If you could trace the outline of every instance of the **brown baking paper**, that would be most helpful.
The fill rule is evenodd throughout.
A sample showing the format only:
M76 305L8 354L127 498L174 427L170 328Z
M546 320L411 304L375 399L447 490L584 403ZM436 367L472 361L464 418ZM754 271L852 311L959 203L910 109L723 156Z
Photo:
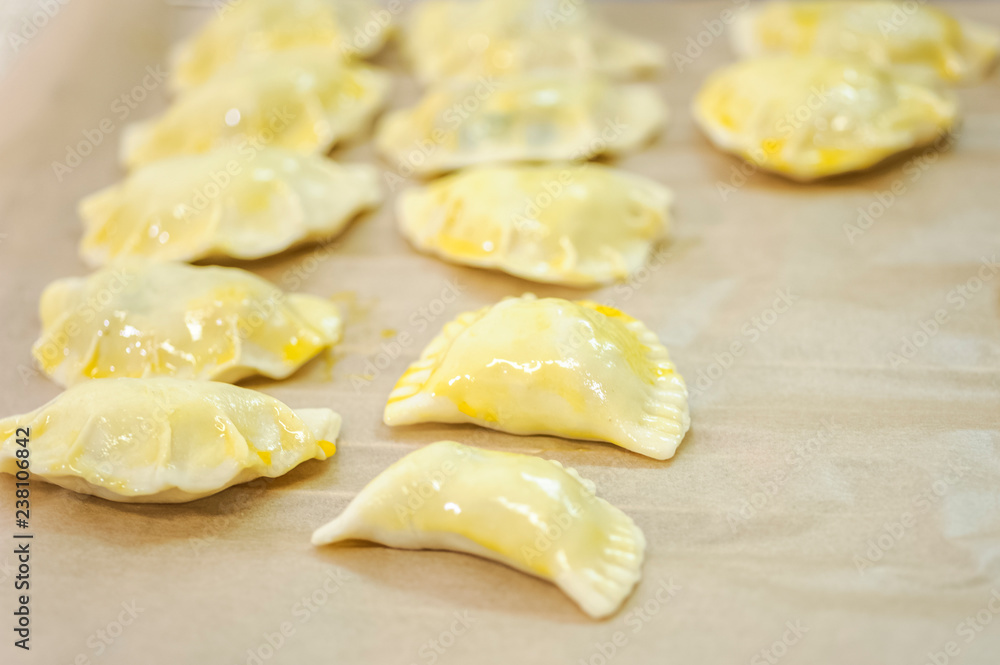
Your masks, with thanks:
M632 282L590 292L533 284L497 273L452 266L413 251L395 230L391 201L328 246L304 248L246 266L279 284L338 299L350 316L344 343L287 381L246 383L297 407L330 406L345 416L338 454L326 463L308 462L281 479L251 483L184 506L131 506L78 495L34 480L31 487L30 653L15 648L14 480L0 477L0 651L2 663L243 664L745 663L994 665L1000 661L1000 273L995 262L1000 246L1000 90L997 79L959 91L966 121L954 147L906 156L870 173L803 187L761 173L739 176L740 162L713 149L694 127L687 108L706 73L733 58L719 23L739 2L612 4L603 9L613 23L683 54L656 83L673 110L669 126L653 146L618 163L675 190L674 238ZM82 230L74 208L79 198L122 177L115 156L124 124L154 114L167 103L163 76L168 46L209 13L166 2L77 1L64 4L23 48L0 84L0 326L0 414L25 413L60 393L56 385L33 371L30 347L40 330L36 302L44 285L54 279L88 272L75 253ZM526 292L609 302L642 320L664 340L691 389L692 428L673 461L659 462L604 444L501 434L463 425L389 429L380 423L384 401L396 379L445 322L461 312ZM594 622L553 586L495 563L456 553L400 551L369 545L313 548L311 530L337 515L362 486L402 455L442 438L555 459L595 481L600 495L632 516L649 539L643 579L617 616ZM379 59L398 73L393 105L410 104L419 90L392 53ZM948 3L952 11L1000 25L1000 4ZM82 140L97 144L67 173L55 169ZM376 160L368 142L333 154L339 161Z

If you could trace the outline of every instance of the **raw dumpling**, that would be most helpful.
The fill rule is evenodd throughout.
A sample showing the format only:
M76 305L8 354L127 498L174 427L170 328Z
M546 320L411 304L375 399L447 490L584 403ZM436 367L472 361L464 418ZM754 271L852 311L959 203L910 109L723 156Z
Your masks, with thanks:
M528 166L492 166L472 168L404 191L398 202L399 223L403 232L415 246L458 263L501 270L526 279L578 286L588 286L624 278L643 265L653 243L665 233L671 193L666 188L642 177L595 163Z
M120 502L173 503L191 501L259 477L278 477L308 459L324 460L333 455L342 418L326 407L294 411L271 396L223 383L169 379L120 379L93 380L77 385L31 413L0 420L0 472L14 474L19 470L23 447L30 451L30 474L70 490Z
M190 39L174 51L172 59L172 86L178 90L202 84L220 69L239 59L252 54L272 52L307 46L326 46L336 50L346 59L371 56L381 50L390 30L392 15L370 0L244 0L225 8Z
M659 460L672 457L690 424L686 386L656 335L640 322L612 308L585 301L573 302L555 298L538 299L529 294L462 315L450 322L400 378L390 396L383 417L388 426L427 422L470 423L516 434L543 434L608 442Z
M804 55L809 53L838 57L856 57L874 66L889 67L920 76L925 73L951 82L967 82L982 78L995 63L1000 47L1000 33L993 28L954 18L942 10L916 2L862 1L838 0L798 2L773 1L752 8L743 13L734 25L732 33L735 50L745 56L784 53Z
M565 73L472 81L454 81L431 88L416 107L394 111L384 118L377 131L376 145L390 159L399 164L399 170L430 174L487 162L583 160L602 154L618 154L637 148L652 138L665 121L667 109L654 88L643 84L615 84L601 77Z
M164 159L137 170L125 180L83 199L78 210L86 228L80 253L90 265L101 265L120 257L142 257L187 261L221 257L255 259L278 253L300 243L336 236L358 213L378 205L382 197L376 168L365 164L342 165L318 155L304 155L283 149L266 147L248 151L229 146L203 155L186 155Z
M269 282L241 269L140 261L128 261L110 266L84 278L61 279L49 285L41 296L42 335L32 350L43 371L64 386L98 378L168 376L233 382L256 373L280 380L341 339L342 319L335 304L318 296L285 293Z
M272 145L307 153L326 153L335 143L363 134L382 105L389 87L389 75L368 65L346 64L337 49L309 47L247 57L221 70L206 83L183 93L159 116L130 126L122 141L122 162L131 169L173 155L205 153L225 145L237 145L246 150Z
M565 11L565 5L555 6L533 0L427 0L415 6L410 29L405 34L404 51L421 79L431 82L460 77L470 78L517 75L539 70L592 71L615 77L632 77L660 69L665 61L665 54L659 46L623 33L592 17L583 0L573 2L571 11Z
M481 556L554 583L592 617L599 618L615 613L640 579L646 539L630 517L595 495L595 484L557 462L526 455L487 451L443 440L405 456L367 485L335 520L316 530L311 541L317 546L356 538L403 549L445 549Z
M953 96L917 83L901 79L858 62L848 62L821 56L800 55L766 57L738 62L712 74L694 99L693 113L701 128L718 147L743 157L762 168L802 181L868 168L894 154L933 142L947 134L956 122L957 108Z

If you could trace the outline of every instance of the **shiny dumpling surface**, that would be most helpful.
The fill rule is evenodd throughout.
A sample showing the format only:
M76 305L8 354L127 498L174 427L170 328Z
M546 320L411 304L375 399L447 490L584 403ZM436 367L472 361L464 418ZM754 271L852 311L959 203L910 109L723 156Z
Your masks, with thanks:
M326 153L335 143L362 135L382 105L389 87L389 74L368 65L345 63L336 48L304 47L246 57L220 70L204 84L181 93L162 114L128 127L121 146L122 163L132 168L178 154L201 154L226 145L238 145L247 151L268 145L286 148L306 153Z
M527 455L488 451L445 440L426 446L401 459L367 485L337 518L316 530L311 541L319 545L354 539L377 542L392 547L410 549L447 549L485 557L555 583L588 614L596 619L616 612L640 578L646 539L630 517L595 495L594 484L556 462Z
M270 146L248 151L235 147L225 147L203 155L185 155L165 159L136 170L121 182L84 198L78 208L86 230L79 251L88 264L101 265L118 258L139 257L186 261L220 257L254 259L278 253L300 243L336 236L358 213L378 205L382 197L376 168L366 164L339 164L319 155L307 155Z
M313 45L331 47L347 59L371 56L381 50L391 29L391 14L371 0L244 0L223 8L188 40L181 44L172 55L172 86L178 90L202 84L218 71L236 60L258 53L269 53Z
M389 397L383 419L388 426L428 422L469 423L516 434L541 434L608 442L659 460L672 457L690 425L686 386L656 335L640 322L612 308L585 301L573 302L556 298L539 299L530 294L462 315L447 325L400 378Z
M341 338L342 318L334 303L313 295L286 293L269 282L241 269L133 260L114 264L83 278L67 278L51 283L42 294L40 309L43 331L32 352L45 373L63 385L99 378L172 376L177 378L234 381L256 374L283 379Z
M1000 47L1000 30L955 18L938 8L913 2L835 0L794 2L772 1L756 6L741 14L731 33L736 51L745 56L756 56L770 53L817 54L839 57L859 58L872 65L890 68L918 76L930 75L947 81L966 82L982 78L995 63Z
M813 55L763 57L736 62L711 74L692 103L695 119L711 140L720 148L735 153L765 169L805 181L870 167L896 153L931 143L947 134L956 122L957 108L952 94L894 76L863 64Z
M427 0L415 6L408 30L404 32L403 50L421 79L435 81L457 77L510 76L538 70L595 71L614 77L630 77L657 70L663 66L665 55L660 46L623 33L594 18L584 0L576 0L569 12L530 0Z
M597 75L563 74L533 74L507 78L450 81L431 87L416 107L392 111L380 122L376 136L376 146L398 170L429 174L490 162L583 160L602 154L616 154L635 149L652 138L666 121L667 109L654 87L643 84L617 84Z
M531 280L578 286L588 286L624 278L643 265L653 243L665 233L671 196L668 189L646 178L601 165L588 163L473 167L403 192L397 205L400 228L416 247L461 264L497 269Z
M334 454L341 416L326 408L293 410L277 400L261 393L223 383L169 379L119 379L92 380L73 387L33 412L0 420L0 472L14 474L18 469L19 440L27 428L31 475L68 489L120 502L181 503L213 494L233 485L261 477L277 477L309 459L323 460Z

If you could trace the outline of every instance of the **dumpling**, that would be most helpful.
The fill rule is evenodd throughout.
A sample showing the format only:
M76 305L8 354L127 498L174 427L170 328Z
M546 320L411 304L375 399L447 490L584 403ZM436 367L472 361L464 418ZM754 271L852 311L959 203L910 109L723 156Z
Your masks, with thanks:
M495 305L461 315L445 327L397 382L384 411L384 423L393 426L427 422L470 423L515 434L542 434L608 442L659 460L671 458L690 426L686 386L656 335L640 322L612 308L585 301L573 302L556 298L538 299L529 293L519 298L508 298Z
M595 484L557 462L527 455L487 451L445 440L426 446L401 459L367 485L337 518L316 530L311 540L316 546L352 539L367 540L402 549L445 549L481 556L554 583L592 617L599 618L616 612L640 578L646 539L630 517L595 495Z
M129 126L122 140L122 163L130 169L174 155L204 153L225 145L237 145L246 150L271 145L308 153L326 153L335 143L363 134L382 105L389 88L389 76L380 70L366 65L344 63L338 51L329 48L309 47L247 57L221 70L206 83L183 93L159 116Z
M178 503L198 499L259 477L277 477L309 459L324 460L334 454L341 416L326 408L294 410L262 393L222 383L168 379L120 379L89 381L73 387L33 412L0 420L0 472L14 474L23 467L18 462L30 454L30 473L60 487L114 501L145 503Z
M415 6L410 28L404 34L403 50L413 65L418 76L427 82L460 77L470 78L518 75L538 70L592 71L618 78L632 77L661 69L666 55L658 45L625 34L592 17L584 0L576 0L569 12L529 0L427 0Z
M585 163L524 166L491 166L471 168L403 192L398 201L399 224L403 232L416 247L461 264L498 269L526 279L577 286L590 286L624 278L643 265L652 245L666 230L671 192L654 181L602 165Z
M857 62L850 63L821 56L798 55L765 57L738 62L712 74L695 97L693 111L696 121L716 146L743 157L758 166L796 180L807 181L870 167L894 154L930 143L948 133L956 122L957 108L953 95L899 78Z
M172 54L172 86L178 90L202 84L218 71L236 60L258 53L268 53L306 46L324 46L333 48L346 59L370 57L382 49L391 29L393 15L370 0L243 0L221 10L218 14Z
M745 56L784 53L804 55L809 53L838 57L856 57L874 66L894 68L920 76L926 73L950 82L968 82L984 77L996 61L1000 45L1000 32L994 28L955 18L940 9L916 2L864 1L837 0L799 2L773 1L751 8L740 15L731 32L735 50Z
M40 308L43 330L32 351L41 369L63 386L97 378L169 376L233 382L256 373L277 379L287 377L313 357L341 339L342 319L334 303L314 295L286 293L265 280L240 269L142 261L130 261L112 265L83 278L64 278L49 285L42 294Z
M262 147L258 150L225 147L206 154L171 157L138 169L123 181L84 198L78 209L86 229L79 252L90 265L101 265L120 257L141 257L186 261L223 257L255 259L278 253L303 242L330 238L341 232L356 215L379 204L382 198L377 169L368 164L339 164L318 155L306 155L280 148Z
M375 144L387 158L398 163L398 172L430 174L487 162L585 160L601 154L618 154L637 148L654 136L666 120L666 107L653 87L642 84L615 84L601 77L564 73L472 81L452 81L431 88L415 108L392 111L379 123Z

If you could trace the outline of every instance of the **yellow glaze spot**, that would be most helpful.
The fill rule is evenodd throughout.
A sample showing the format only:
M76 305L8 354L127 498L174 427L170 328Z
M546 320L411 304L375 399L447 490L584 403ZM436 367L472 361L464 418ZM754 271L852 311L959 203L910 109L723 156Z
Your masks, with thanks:
M298 366L315 356L322 347L318 347L312 340L301 337L296 337L293 341L286 345L283 350L284 361L292 365Z
M590 301L576 301L579 305L590 308L610 318L619 318L629 322L635 321L635 319L615 308Z

